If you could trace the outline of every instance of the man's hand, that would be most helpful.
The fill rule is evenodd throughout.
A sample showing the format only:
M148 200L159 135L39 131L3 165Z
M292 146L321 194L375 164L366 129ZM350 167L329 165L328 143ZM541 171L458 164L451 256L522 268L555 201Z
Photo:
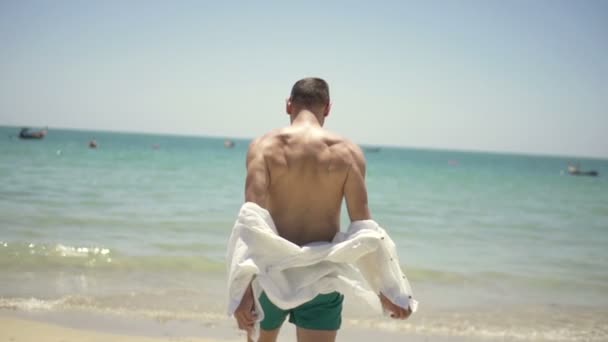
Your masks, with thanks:
M405 320L406 319L410 316L412 312L410 306L406 309L400 307L391 302L390 300L381 293L379 297L382 304L383 308L391 313L390 316L395 319Z
M237 308L234 313L234 316L237 321L238 327L239 329L247 331L248 334L252 332L257 315L254 310L255 304L251 285L249 285L243 296L242 300Z

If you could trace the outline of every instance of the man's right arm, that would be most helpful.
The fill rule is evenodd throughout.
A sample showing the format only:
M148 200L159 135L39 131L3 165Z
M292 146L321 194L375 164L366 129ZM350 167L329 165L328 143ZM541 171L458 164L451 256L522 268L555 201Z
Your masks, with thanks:
M245 201L255 203L264 208L266 208L266 200L267 196L269 179L268 170L264 156L263 145L262 139L260 138L252 142L248 151L246 164L247 168L247 172L245 190Z
M245 201L255 203L266 209L266 202L268 186L268 169L264 157L262 139L260 138L255 140L251 143L248 151L246 160L247 172L245 188ZM257 316L255 312L255 302L252 287L250 282L239 304L234 313L239 329L246 330L249 334L253 329Z
M359 220L371 219L371 216L368 205L368 199L365 181L366 162L363 151L357 146L353 144L349 147L352 162L349 170L347 176L344 189L344 193L351 222ZM382 306L391 313L391 317L397 319L407 319L411 313L411 308L404 309L391 302L384 294L380 293L379 296Z
M367 190L365 182L366 163L363 151L356 145L349 142L347 147L349 154L349 168L344 187L344 196L346 200L347 208L351 222L354 221L370 219L371 216L368 205L368 199Z

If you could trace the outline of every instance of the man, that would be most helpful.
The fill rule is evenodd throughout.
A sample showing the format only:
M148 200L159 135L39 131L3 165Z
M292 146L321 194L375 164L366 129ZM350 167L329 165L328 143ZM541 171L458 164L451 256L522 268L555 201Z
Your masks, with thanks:
M245 201L255 203L269 212L280 236L300 246L319 241L331 242L340 229L340 214L342 199L346 200L348 213L351 221L371 219L365 182L365 160L362 150L355 144L323 128L323 124L331 109L328 84L323 80L318 78L305 78L295 83L286 104L286 112L290 115L291 125L271 132L252 142L247 155L247 173L245 195ZM262 321L259 341L276 341L281 326L287 315L297 327L297 338L299 342L313 341L317 342L334 341L340 326L343 296L335 292L320 295L309 302L290 310L283 310L274 305L264 294L259 298L266 317ZM250 285L234 314L240 329L251 330L255 321L253 292ZM391 312L394 319L406 319L411 312L392 303L380 293L380 299L385 309Z

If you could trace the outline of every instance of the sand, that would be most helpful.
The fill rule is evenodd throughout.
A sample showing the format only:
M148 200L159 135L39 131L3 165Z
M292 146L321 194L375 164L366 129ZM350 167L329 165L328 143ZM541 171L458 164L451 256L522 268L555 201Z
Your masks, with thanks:
M151 337L123 335L80 329L75 329L42 322L8 317L0 317L0 341L7 342L105 342L109 341L118 342L206 342L233 341L243 341L243 339L234 340L226 340L192 337Z
M131 332L119 331L111 332L95 329L68 326L54 322L42 321L36 318L25 318L17 316L7 315L5 311L0 317L0 342L105 342L109 341L116 342L222 342L245 341L244 335L233 330L223 330L224 337L217 337L217 332L202 333L206 336L182 336L178 333L166 333L170 336L142 336L146 333L139 334ZM340 330L337 341L353 341L357 342L370 341L394 341L425 342L429 341L448 342L478 341L480 340L449 337L427 336L404 334L394 334L366 329L355 329L351 328ZM295 329L288 323L282 330L278 341L296 341ZM131 321L127 320L127 324Z
M153 337L124 335L81 329L75 329L48 323L11 317L0 317L0 341L7 342L106 342L110 341L117 342L207 342L234 341L242 341L245 339L215 339L203 337Z

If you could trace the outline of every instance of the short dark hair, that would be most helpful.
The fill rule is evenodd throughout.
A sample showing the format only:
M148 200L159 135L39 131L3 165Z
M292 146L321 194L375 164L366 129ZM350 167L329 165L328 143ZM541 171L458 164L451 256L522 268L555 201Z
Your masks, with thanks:
M330 101L329 91L329 87L326 81L320 78L305 78L296 82L293 86L291 92L290 99L292 103L303 106L307 108L310 108L328 105Z

